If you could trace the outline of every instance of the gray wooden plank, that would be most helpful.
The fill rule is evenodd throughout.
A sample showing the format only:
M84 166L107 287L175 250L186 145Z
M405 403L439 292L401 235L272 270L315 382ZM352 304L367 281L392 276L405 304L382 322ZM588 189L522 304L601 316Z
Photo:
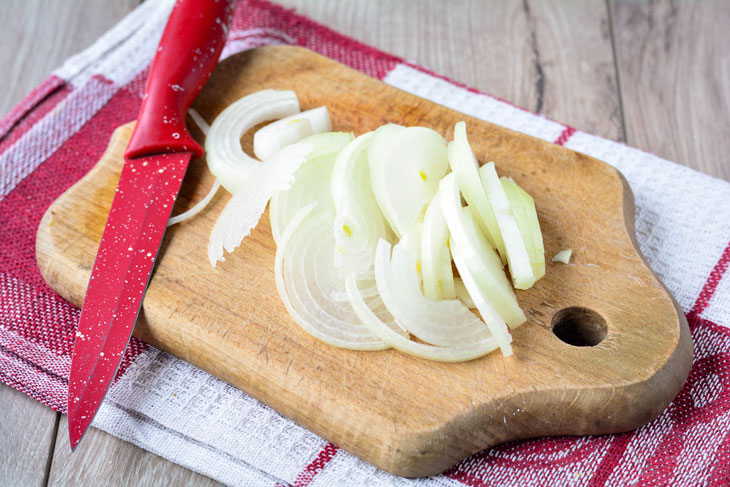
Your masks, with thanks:
M138 4L140 0L116 0L112 2L97 0L1 0L0 5L0 85L5 88L0 92L0 117L7 112L56 68L60 66L66 58L88 46Z
M702 0L638 2L634 0L614 0L612 4L612 17L615 34L616 52L627 137L629 144L715 176L730 180L730 60L727 49L730 45L730 3L726 1Z
M395 2L380 0L361 2L330 0L274 0L350 36L386 51L424 65L442 74L546 116L605 137L620 139L622 132L617 87L606 6L603 0L510 0L487 2L460 0L445 2L406 0Z
M76 450L72 454L68 441L67 415L62 415L57 437L48 486L62 486L73 485L79 487L127 486L132 485L139 487L177 486L181 487L188 486L204 487L221 485L211 479L180 466L95 428L90 429Z
M57 422L57 413L51 409L20 392L0 382L0 409L2 416L0 423L0 484L11 486L44 486L46 478Z

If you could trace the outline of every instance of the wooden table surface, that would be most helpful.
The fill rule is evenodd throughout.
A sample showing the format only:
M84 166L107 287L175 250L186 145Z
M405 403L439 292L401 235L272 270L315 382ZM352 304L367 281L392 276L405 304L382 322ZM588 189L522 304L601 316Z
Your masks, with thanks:
M600 136L624 142L720 178L730 180L730 2L723 0L672 1L668 0L453 0L449 2L414 0L276 0L331 27L384 50L420 63L452 78L546 116ZM100 431L92 430L73 456L68 448L66 418L6 385L0 384L0 484L17 486L68 485L209 486L218 483ZM138 4L137 0L0 0L0 63L1 67L0 115L5 113L70 55L87 46Z

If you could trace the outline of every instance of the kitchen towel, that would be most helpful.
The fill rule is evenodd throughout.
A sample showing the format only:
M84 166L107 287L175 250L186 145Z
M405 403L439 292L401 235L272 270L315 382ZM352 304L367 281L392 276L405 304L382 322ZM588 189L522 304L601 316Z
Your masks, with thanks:
M308 431L240 391L182 361L133 339L117 378L93 425L182 465L230 485L293 486L371 485L376 486L472 486L727 485L730 481L730 275L730 184L615 142L587 134L529 112L346 37L289 10L260 0L239 0L223 57L261 45L294 44L305 46L396 87L470 115L589 154L622 170L636 197L636 237L649 264L675 296L688 317L695 348L694 366L682 391L659 418L631 433L593 437L557 437L509 443L477 454L439 476L416 479L398 478L369 465ZM69 60L0 121L0 227L4 246L0 247L0 380L61 412L65 409L71 352L80 311L56 295L39 276L34 253L35 233L42 215L51 202L89 170L102 155L113 129L137 116L149 64L174 1L147 0L93 45Z

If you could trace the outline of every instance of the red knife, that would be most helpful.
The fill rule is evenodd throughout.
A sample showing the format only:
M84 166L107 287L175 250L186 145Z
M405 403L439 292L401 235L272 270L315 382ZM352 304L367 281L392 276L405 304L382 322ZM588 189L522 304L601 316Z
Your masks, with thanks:
M186 112L214 69L224 44L233 7L233 0L177 0L164 31L151 68L144 98L134 132L125 153L125 161L100 244L85 297L74 347L69 384L68 411L69 434L72 451L76 447L91 423L115 376L134 327L167 224L189 161L193 156L200 157L203 151L186 130Z

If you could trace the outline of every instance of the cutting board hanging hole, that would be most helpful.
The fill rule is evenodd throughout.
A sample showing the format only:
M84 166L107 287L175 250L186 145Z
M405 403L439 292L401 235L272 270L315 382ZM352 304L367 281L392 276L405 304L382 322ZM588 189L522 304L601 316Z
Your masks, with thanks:
M557 312L554 316L551 324L553 333L562 341L568 344L581 347L590 346L595 346L602 342L607 335L607 324L605 319L596 312L590 309L581 307L568 307Z

